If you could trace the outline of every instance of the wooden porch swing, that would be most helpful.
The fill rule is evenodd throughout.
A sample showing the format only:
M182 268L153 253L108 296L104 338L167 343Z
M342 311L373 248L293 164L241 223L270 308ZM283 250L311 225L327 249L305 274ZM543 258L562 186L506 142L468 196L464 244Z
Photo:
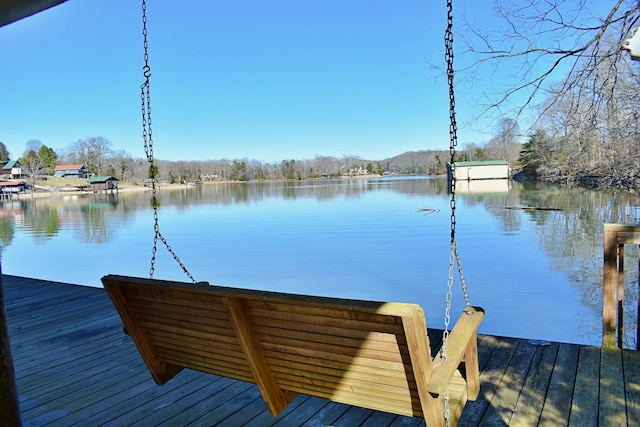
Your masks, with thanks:
M463 276L455 238L455 181L451 188L451 250L443 345L433 360L423 309L417 304L379 302L308 296L215 286L195 281L159 231L156 198L155 178L151 179L155 223L150 278L142 278L108 275L102 278L102 282L156 383L162 385L183 369L187 368L257 384L271 415L278 416L299 393L325 398L336 402L409 416L423 417L428 426L456 425L467 399L475 400L480 389L476 333L485 313L481 308L471 306ZM142 0L145 59L144 71L145 81L141 87L143 134L150 170L154 172L149 89L150 70L147 51L146 2ZM193 283L157 280L153 278L157 240L162 241ZM451 164L457 144L453 90L452 1L448 0L448 25L446 35L447 60L451 107ZM467 306L450 332L449 327L454 265L457 265ZM459 369L464 359L464 377Z

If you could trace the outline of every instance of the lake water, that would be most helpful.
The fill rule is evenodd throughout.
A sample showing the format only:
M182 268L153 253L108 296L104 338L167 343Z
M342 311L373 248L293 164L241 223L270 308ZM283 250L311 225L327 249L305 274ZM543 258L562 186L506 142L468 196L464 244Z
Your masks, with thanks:
M442 328L449 267L450 203L445 179L388 177L379 179L327 180L288 182L209 184L159 192L160 231L196 280L229 286L385 301L414 302L424 306L429 327ZM639 223L638 198L625 192L595 190L531 183L484 182L459 183L457 199L457 239L464 273L473 304L483 306L487 313L480 332L510 336L599 345L601 341L603 222ZM101 277L108 273L148 277L154 233L149 192L121 193L117 195L74 196L31 200L28 196L1 203L0 216L3 273L99 287ZM635 328L638 290L638 253L635 247L627 249L626 320ZM180 268L160 243L154 278L189 281ZM463 298L457 281L454 288L454 313L462 310ZM635 329L627 331L627 346L635 346ZM523 210L508 207L551 207L558 210Z

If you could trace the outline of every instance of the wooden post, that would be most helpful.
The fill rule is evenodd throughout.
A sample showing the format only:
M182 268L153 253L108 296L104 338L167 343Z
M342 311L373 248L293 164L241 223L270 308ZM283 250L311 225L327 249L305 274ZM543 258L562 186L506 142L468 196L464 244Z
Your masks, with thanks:
M616 315L617 301L615 281L617 270L617 232L609 226L612 224L604 224L604 272L603 295L603 340L602 344L604 348L615 348L616 344L616 327L617 317Z
M0 424L8 426L21 426L21 420L15 380L15 374L10 346L3 290L1 270L0 265Z
M624 252L625 252L623 244L618 244L617 263L618 264L617 281L617 344L619 348L623 348L624 330Z
M604 272L603 295L603 348L623 347L624 301L624 244L640 244L640 225L604 224ZM640 326L637 327L637 348L640 348ZM638 288L639 298L638 309L640 321L640 278ZM640 273L640 258L638 266Z

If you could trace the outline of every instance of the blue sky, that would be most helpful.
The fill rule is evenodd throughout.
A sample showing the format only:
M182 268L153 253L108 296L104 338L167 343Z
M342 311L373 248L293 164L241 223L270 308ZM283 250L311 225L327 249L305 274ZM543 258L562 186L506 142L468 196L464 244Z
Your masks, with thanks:
M445 77L430 67L430 63L444 66L443 41L446 19L445 2L373 0L179 1L149 0L147 9L150 53L153 130L156 158L178 160L246 158L273 162L288 158L307 159L319 155L356 155L376 161L411 150L448 148L448 95ZM64 4L0 29L0 138L15 159L23 153L28 139L37 139L55 150L65 149L76 140L90 136L103 136L134 157L143 157L139 87L142 82L143 56L140 3L132 0L70 0ZM487 141L492 135L479 133L466 123L474 114L472 98L458 95L459 143ZM457 1L458 23L475 2ZM474 15L491 12L485 6Z

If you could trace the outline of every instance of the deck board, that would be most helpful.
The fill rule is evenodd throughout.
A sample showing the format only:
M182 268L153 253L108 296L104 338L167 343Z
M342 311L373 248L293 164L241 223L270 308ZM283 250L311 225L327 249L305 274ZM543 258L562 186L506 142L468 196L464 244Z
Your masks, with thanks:
M478 426L487 412L492 413L492 400L515 352L516 347L519 340L512 338L503 338L484 336L479 343L479 357L484 356L479 359L481 392L476 401L467 403L458 424L460 426ZM492 351L484 351L484 346L488 346Z
M571 344L567 344L561 343L559 346L545 401L540 419L539 425L544 426L558 426L558 420L563 420L563 424L567 424L569 419L574 390L576 373L578 360L579 346Z
M555 343L547 346L538 346L535 351L530 368L525 380L517 402L513 415L510 420L510 425L517 426L537 425L544 403L558 349L558 345Z
M27 426L160 425L219 426L424 426L423 420L349 406L301 395L277 418L270 416L255 385L185 369L163 387L155 385L130 338L123 333L121 321L103 289L4 275L3 280L7 316L23 423ZM559 343L537 346L524 339L480 335L478 348L481 388L479 399L466 405L459 426L502 425L640 426L640 355L636 351L604 350L598 347ZM440 340L438 331L429 329L432 347L437 348Z
M626 413L625 400L619 397L625 396L625 391L624 378L622 366L622 355L620 351L614 350L604 350L601 352L600 375L599 423L602 424L606 422L612 425L626 425Z
M600 377L600 349L595 347L582 347L580 350L577 372L576 382L574 386L574 394L569 422L569 426L574 427L593 427L598 425L598 395L592 391L600 385L595 383L595 379Z
M508 425L511 419L531 365L536 351L536 346L529 345L526 341L520 340L508 366L497 387L496 392L491 401L491 405L485 415L484 418L489 425L502 425L503 423Z
M638 380L640 377L640 352L636 351L637 352L623 352L624 373L625 381L625 391L628 423L629 427L636 427L640 426L640 381Z

